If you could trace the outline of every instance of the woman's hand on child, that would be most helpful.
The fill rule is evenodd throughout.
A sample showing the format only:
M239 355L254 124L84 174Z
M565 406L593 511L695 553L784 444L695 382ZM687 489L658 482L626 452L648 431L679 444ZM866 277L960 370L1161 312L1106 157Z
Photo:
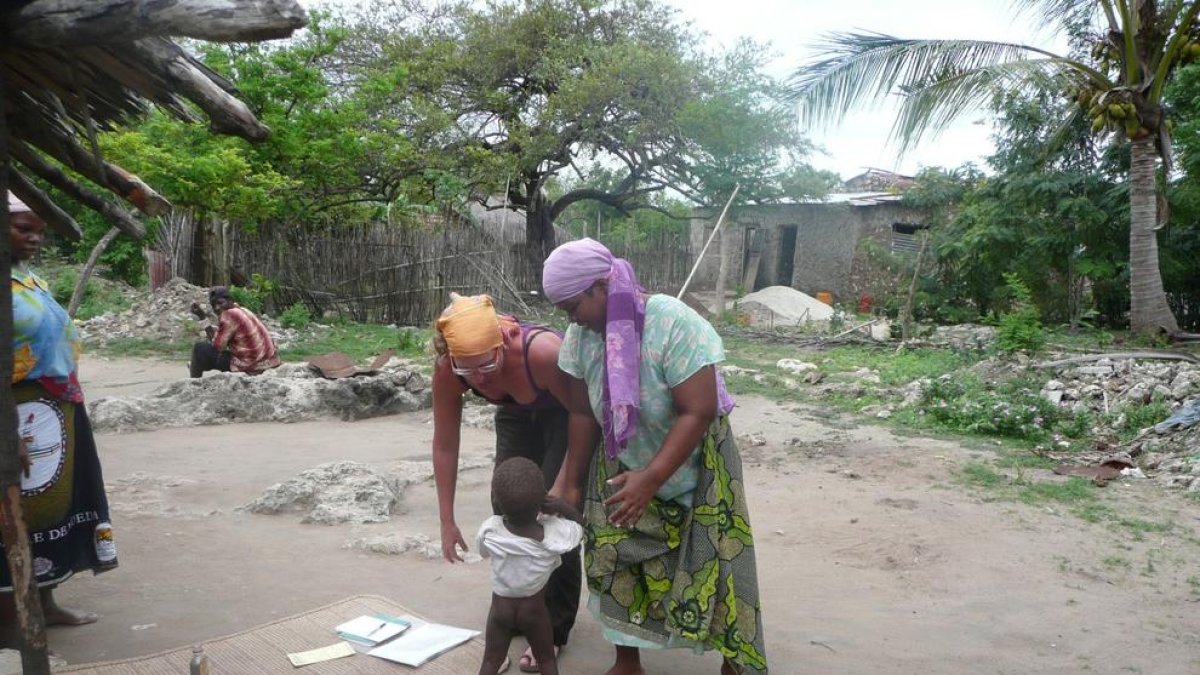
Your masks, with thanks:
M469 550L457 525L453 522L450 522L441 524L441 539L443 556L449 563L459 562L463 562L459 549L463 552L467 552Z
M646 472L641 470L631 470L619 474L608 480L609 485L617 488L617 492L603 503L607 506L619 505L609 516L609 521L619 527L632 527L639 521L660 486L658 482Z

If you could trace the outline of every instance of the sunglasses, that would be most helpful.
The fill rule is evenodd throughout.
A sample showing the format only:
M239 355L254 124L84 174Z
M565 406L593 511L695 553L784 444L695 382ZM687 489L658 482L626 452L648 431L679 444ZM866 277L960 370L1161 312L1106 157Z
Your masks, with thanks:
M451 364L452 370L456 375L465 376L494 373L502 366L502 350L497 349L493 358L491 361L480 365L469 367L461 367L451 356Z

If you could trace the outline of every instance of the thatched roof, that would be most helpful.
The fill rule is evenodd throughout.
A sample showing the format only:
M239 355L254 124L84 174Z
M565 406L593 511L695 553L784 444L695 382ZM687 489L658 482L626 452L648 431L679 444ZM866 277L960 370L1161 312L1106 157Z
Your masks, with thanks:
M65 166L145 214L159 215L171 207L167 201L135 176L104 160L92 141L95 132L156 105L182 119L191 121L207 117L214 132L241 136L252 141L262 140L270 132L237 97L233 86L176 45L171 36L214 41L254 41L286 37L306 23L305 11L293 0L26 0L0 4L0 136L8 129L8 158L0 153L0 162L10 161L9 188L58 232L70 238L80 237L80 227L30 180L36 176L101 214L128 235L140 238L145 230L123 203L105 197L61 170Z

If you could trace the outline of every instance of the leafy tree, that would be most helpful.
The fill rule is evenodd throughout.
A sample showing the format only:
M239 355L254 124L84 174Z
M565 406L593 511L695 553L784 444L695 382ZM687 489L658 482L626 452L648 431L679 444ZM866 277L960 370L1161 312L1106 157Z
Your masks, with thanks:
M677 20L673 10L649 0L499 0L480 6L472 2L433 6L414 1L401 2L398 13L372 12L372 20L358 24L356 43L346 49L369 70L378 62L407 64L408 72L400 102L390 113L430 164L433 175L462 177L462 194L483 201L507 188L507 206L525 211L530 261L538 265L553 246L552 224L573 205L592 200L623 214L660 206L651 196L671 189L698 203L714 203L740 181L754 199L771 200L800 190L816 192L822 184L802 163L810 147L801 139L793 117L774 106L775 85L760 73L763 49L745 41L726 54L712 58L696 52L697 36ZM573 178L559 182L562 192L552 190L555 178Z
M1131 217L1129 241L1131 302L1130 323L1134 331L1179 333L1178 323L1168 307L1160 272L1156 231L1158 225L1156 165L1160 158L1170 165L1170 135L1162 93L1180 64L1190 58L1200 3L1182 0L1017 0L1019 8L1036 12L1044 25L1060 25L1079 45L1090 44L1087 54L1059 55L1028 45L976 40L909 40L882 34L858 32L833 34L824 46L827 56L796 71L790 84L790 97L799 103L802 121L812 123L839 117L861 104L899 94L901 108L893 130L902 150L910 148L929 132L936 132L961 114L988 105L997 89L1027 92L1067 91L1078 101L1077 115L1089 114L1093 131L1129 141L1131 160L1128 183Z
M1120 283L1127 268L1126 250L1120 244L1128 224L1127 195L1116 179L1127 160L1109 146L1094 144L1089 134L1062 134L1065 104L1049 93L1037 93L1031 96L1003 93L996 96L992 106L999 118L995 152L989 159L990 177L971 167L953 172L930 170L919 175L917 184L905 197L906 202L943 216L934 222L934 250L938 257L938 277L925 285L937 305L955 307L965 298L983 315L1003 311L1012 298L1005 275L1015 274L1032 293L1031 298L1046 319L1077 324L1090 312L1116 317L1128 303L1127 286Z

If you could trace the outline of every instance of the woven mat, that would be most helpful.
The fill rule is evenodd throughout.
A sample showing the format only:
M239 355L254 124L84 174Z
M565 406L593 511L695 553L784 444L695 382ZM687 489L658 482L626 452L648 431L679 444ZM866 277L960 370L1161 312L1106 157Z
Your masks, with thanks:
M423 675L460 675L477 672L482 659L483 645L481 638L474 639L418 668L412 668L363 654L296 668L287 660L287 654L328 646L338 641L333 627L361 615L379 612L391 615L404 615L423 618L398 604L380 596L360 595L232 635L203 642L204 650L209 657L211 675L269 675L273 674L314 675L419 673ZM102 675L188 675L192 649L188 646L147 656L95 664L73 666L54 671Z

